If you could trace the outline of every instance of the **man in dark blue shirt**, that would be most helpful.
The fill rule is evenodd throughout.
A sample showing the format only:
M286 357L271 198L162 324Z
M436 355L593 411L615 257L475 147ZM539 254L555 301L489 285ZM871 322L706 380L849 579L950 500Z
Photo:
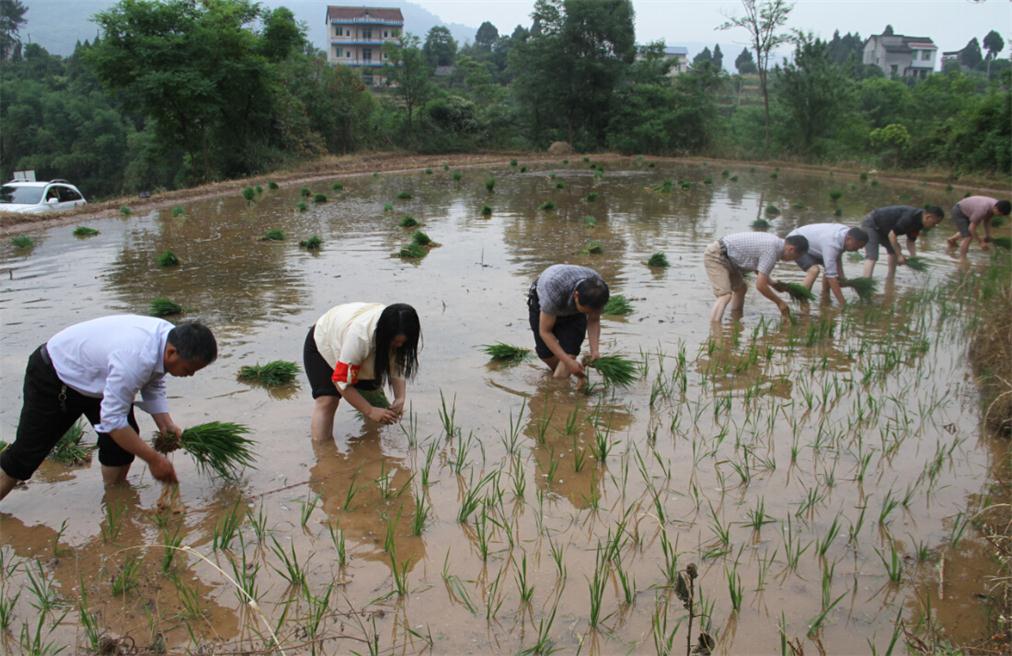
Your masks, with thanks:
M932 228L944 218L944 212L940 207L928 205L924 209L902 205L896 205L875 209L866 216L861 225L868 233L869 239L865 247L865 262L863 275L871 278L878 258L880 244L885 247L888 254L888 276L892 277L895 273L896 266L906 264L906 259L902 254L898 239L899 235L907 235L907 248L910 257L916 256L915 242L921 231Z

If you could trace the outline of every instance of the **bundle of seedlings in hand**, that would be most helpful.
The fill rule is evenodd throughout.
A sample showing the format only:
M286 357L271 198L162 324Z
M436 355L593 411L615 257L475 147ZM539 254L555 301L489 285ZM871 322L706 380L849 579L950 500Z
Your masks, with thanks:
M315 251L320 250L322 243L322 239L317 235L313 235L305 240L300 241L299 246L308 250Z
M179 265L180 261L176 255L170 250L166 250L157 256L157 262L160 267L170 267Z
M862 300L869 300L877 290L877 283L874 279L866 277L858 277L841 281L841 286L850 287L854 289Z
M80 465L90 461L90 454L94 447L81 445L81 441L84 435L84 428L79 421L69 428L57 443L48 456L51 459L66 465Z
M149 315L157 317L164 317L171 316L183 313L183 309L181 306L167 298L159 297L151 301L149 309Z
M258 364L242 366L238 374L238 380L249 383L256 383L268 387L275 387L289 384L293 382L299 370L297 365L293 362L278 360L262 365Z
M481 348L493 361L510 365L514 365L518 364L527 358L530 353L529 349L500 342L492 344L484 345Z
M623 316L633 313L632 305L624 295L618 294L610 296L608 301L603 309L603 314L610 315L619 315Z
M757 218L751 225L752 229L762 230L770 228L770 223L766 220L762 218Z
M193 457L199 470L205 473L213 473L228 479L236 479L243 468L251 466L254 460L252 448L255 442L245 437L249 430L245 425L228 422L209 422L188 428L182 432L182 437L178 438L173 434L157 433L153 441L153 447L158 451L166 454L181 448Z
M668 268L670 265L665 253L661 252L657 252L650 256L650 257L647 261L647 266L658 268Z
M639 372L638 364L634 360L618 355L603 356L591 362L588 366L598 371L602 377L606 385L623 387L627 387L635 381Z
M263 241L282 241L286 238L283 230L274 228L276 229L270 229L265 232L262 238Z
M379 388L375 389L364 389L356 388L356 391L372 406L376 408L386 409L390 407L390 402L383 389Z
M911 256L906 258L906 264L910 269L914 271L921 272L926 271L927 265L923 258L916 256Z
M815 300L816 296L809 288L802 284L794 282L784 283L784 290L793 300L800 301L811 301Z
M1002 236L1004 237L996 237L991 239L991 243L992 243L1001 248L1008 250L1012 249L1012 238Z
M85 226L77 226L73 232L74 236L79 237L90 237L98 235L99 231L93 228Z
M418 225L418 221L411 216L407 215L401 219L399 223L400 227L407 228L414 227Z

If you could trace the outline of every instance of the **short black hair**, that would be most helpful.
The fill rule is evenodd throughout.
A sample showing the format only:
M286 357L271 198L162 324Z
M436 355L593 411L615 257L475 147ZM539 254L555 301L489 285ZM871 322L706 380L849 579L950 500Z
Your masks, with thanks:
M846 234L846 237L850 238L859 242L863 245L868 243L869 237L866 231L859 227L851 227Z
M216 340L211 330L201 322L195 320L182 322L169 331L167 340L176 350L182 359L191 362L200 362L207 366L217 359L217 347Z
M941 207L933 205L926 205L923 211L936 216L940 219L944 218L944 211Z
M1009 215L1012 210L1012 203L1008 200L999 200L995 205L995 207L1001 214L1005 215Z
M409 380L415 376L418 366L417 356L421 334L420 321L416 311L412 306L402 303L395 303L384 308L377 323L374 338L374 369L375 379L381 388L388 379L390 366L389 357L393 340L399 335L404 335L406 339L404 345L396 349L394 353L395 364L398 375Z
M579 300L580 304L593 310L600 310L606 305L610 297L610 291L608 286L602 278L595 276L580 280L576 285L574 291L579 294Z
M798 254L802 255L808 252L809 248L809 243L806 237L802 235L791 235L785 238L785 243L794 247ZM867 242L867 234L866 237Z

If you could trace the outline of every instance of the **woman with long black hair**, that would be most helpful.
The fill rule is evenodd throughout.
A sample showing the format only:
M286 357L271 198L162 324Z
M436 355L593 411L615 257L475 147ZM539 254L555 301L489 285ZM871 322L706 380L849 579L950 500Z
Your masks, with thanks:
M332 439L334 415L342 398L372 421L388 424L398 421L403 413L406 396L406 380L413 378L418 368L417 355L421 331L418 315L412 306L400 303L387 306L370 303L349 303L336 306L319 318L309 332L304 345L304 366L311 385L314 404L311 425L312 439L317 442ZM374 407L358 390L380 390L387 382L394 393L394 399L389 408Z

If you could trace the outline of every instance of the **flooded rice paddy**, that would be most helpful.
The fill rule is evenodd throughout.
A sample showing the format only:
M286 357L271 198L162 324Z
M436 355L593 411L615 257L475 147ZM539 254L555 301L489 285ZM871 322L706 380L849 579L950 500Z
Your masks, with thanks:
M246 422L258 444L258 466L232 485L199 474L186 454L175 455L183 513L158 513L159 486L138 462L128 487L103 490L97 462L74 469L48 461L25 489L12 492L0 510L0 613L5 651L86 651L102 636L142 650L203 653L571 653L682 653L706 631L720 653L780 653L787 641L814 652L819 641L832 653L885 653L903 623L939 622L962 638L983 632L981 543L966 518L969 499L985 490L993 455L980 429L978 398L966 361L967 325L974 312L954 290L959 273L943 249L949 221L918 241L928 272L901 271L870 303L840 308L792 304L799 321L782 325L775 307L750 289L741 323L711 330L706 318L713 297L701 263L704 246L722 234L746 230L770 202L782 208L771 229L781 235L804 223L838 219L855 225L872 207L898 203L952 205L963 193L875 184L852 177L758 169L625 161L600 173L576 158L554 167L449 170L344 178L341 192L318 182L309 191L328 195L325 204L302 198L298 186L264 191L250 204L239 193L145 215L88 221L100 234L80 239L69 225L35 233L30 250L3 245L0 438L14 439L25 361L34 348L65 325L109 313L146 313L153 298L168 297L211 325L219 338L220 359L193 378L168 380L173 417L183 426L214 420ZM334 443L313 446L309 436L310 394L306 381L279 392L239 383L238 367L280 359L299 362L307 329L330 306L348 301L408 302L418 308L423 329L420 376L409 386L410 411L400 425L377 427L343 404L336 417ZM603 320L602 352L628 355L643 364L642 377L627 390L591 390L550 379L535 357L515 367L493 366L479 347L498 341L533 347L524 297L529 283L545 266L562 261L594 266L633 306L632 314ZM407 214L439 245L418 261L393 256L415 231L398 225ZM692 617L677 589L691 563L699 573L690 587ZM179 256L180 266L160 269L155 258L167 249ZM775 277L801 280L797 266L780 263ZM663 251L672 266L653 270L644 261ZM314 234L323 238L319 253L297 245ZM283 242L261 239L270 228L284 231ZM848 275L860 275L860 262L845 261ZM140 413L145 436L154 425ZM593 239L603 252L585 253Z

